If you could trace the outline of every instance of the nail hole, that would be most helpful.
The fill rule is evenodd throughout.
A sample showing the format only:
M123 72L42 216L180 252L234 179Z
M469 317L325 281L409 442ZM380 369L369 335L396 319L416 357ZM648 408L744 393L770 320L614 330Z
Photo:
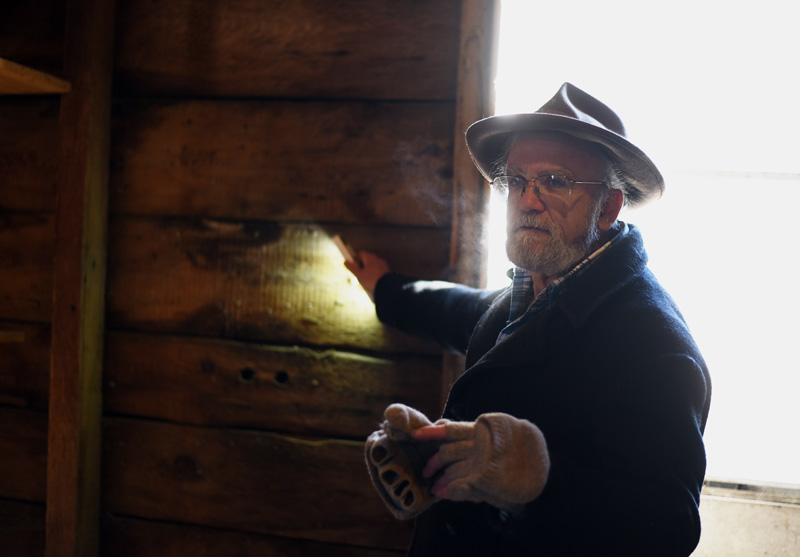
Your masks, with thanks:
M240 374L241 378L245 381L252 381L254 378L255 373L253 369L249 368L243 368L240 372Z
M381 476L382 481L387 485L392 485L398 480L399 476L397 473L392 470L387 470L382 473Z
M275 381L280 384L284 384L288 382L289 380L289 376L287 372L283 371L280 371L275 374Z
M414 495L413 490L409 490L406 495L404 499L404 505L407 507L411 507L414 503L415 499Z

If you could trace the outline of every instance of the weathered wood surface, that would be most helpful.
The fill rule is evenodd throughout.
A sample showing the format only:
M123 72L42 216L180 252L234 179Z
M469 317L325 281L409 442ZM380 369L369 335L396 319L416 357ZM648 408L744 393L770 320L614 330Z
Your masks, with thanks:
M391 224L448 227L450 218L449 191L452 173L452 105L437 103L228 102L190 101L170 103L119 102L115 107L111 186L111 212L155 215L179 215L262 220L300 220L322 222Z
M35 411L0 407L0 472L0 497L33 502L44 502L46 494L47 424L47 414Z
M472 123L494 112L494 38L493 29L499 25L499 0L472 0L464 3L462 10L460 53L458 68L458 94L456 106L454 136L461 137ZM453 166L455 170L452 182L453 219L450 261L455 273L454 280L473 286L485 285L486 275L485 250L476 250L474 245L481 245L488 237L484 225L488 220L489 198L489 186L474 166L465 141L455 142L453 154Z
M104 428L104 509L112 514L278 535L286 537L380 548L401 549L407 546L411 525L394 519L386 509L369 481L363 457L363 442L301 438L246 430L214 429L119 418L106 418Z
M45 543L45 508L43 504L34 504L0 499L0 545L3 557L38 557L44 555Z
M53 272L53 299L47 471L46 552L47 557L94 557L99 550L100 461L104 332L108 189L114 0L75 0L67 3L64 46L65 75L72 84L72 92L62 97L59 118L59 156Z
M3 321L0 321L0 338L3 332L16 334L17 340L13 342L0 342L0 405L34 409L46 411L48 406L50 330L49 325L34 325Z
M460 41L458 64L458 80L454 135L459 138L472 123L494 112L494 87L497 29L499 25L499 0L471 0L462 3ZM486 286L486 249L476 250L475 245L486 245L488 235L485 224L488 220L488 185L473 164L465 141L456 141L453 149L452 210L452 227L450 256L451 280L473 286ZM446 396L451 386L464 370L465 361L463 356L448 353L444 357L442 376L442 393Z
M184 423L255 428L286 432L326 435L356 439L366 438L383 418L383 411L390 403L401 402L416 407L434 419L438 416L440 358L409 357L390 360L333 351L322 352L296 347L272 347L224 341L109 332L104 380L105 412L154 418Z
M55 184L57 172L58 128L58 101L51 99L1 98L0 106L0 220L4 210L37 211L55 211Z
M381 550L347 545L331 544L237 531L199 527L108 516L104 521L101 554L111 557L219 557L251 557L255 556L288 557L322 556L327 557L398 557L406 551Z
M374 229L358 227L324 229L317 225L193 220L118 218L111 223L109 242L108 328L244 339L272 343L307 344L386 351L438 352L432 346L381 325L377 320L373 304L343 264L343 258L329 237L340 232L355 247L384 254L394 267L427 278L439 278L447 270L440 268L448 249L447 231L433 229L387 228L377 233Z
M217 0L136 0L121 3L118 11L116 37L116 90L121 94L144 94L298 97L303 98L452 99L455 95L458 42L459 1L451 0L424 2L409 0L341 0L292 0L221 2Z
M54 216L50 213L4 211L0 210L0 280L0 319L45 323L50 321L52 309L53 254Z

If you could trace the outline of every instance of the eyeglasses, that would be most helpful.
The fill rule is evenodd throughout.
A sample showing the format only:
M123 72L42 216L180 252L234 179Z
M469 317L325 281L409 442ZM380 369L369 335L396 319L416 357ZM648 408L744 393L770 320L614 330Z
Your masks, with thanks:
M534 191L540 198L549 197L563 200L569 198L574 184L583 184L606 185L606 182L590 181L576 181L559 174L545 174L532 179L528 179L518 175L503 175L495 177L491 183L494 189L509 196L509 198L524 196L530 182L534 185Z

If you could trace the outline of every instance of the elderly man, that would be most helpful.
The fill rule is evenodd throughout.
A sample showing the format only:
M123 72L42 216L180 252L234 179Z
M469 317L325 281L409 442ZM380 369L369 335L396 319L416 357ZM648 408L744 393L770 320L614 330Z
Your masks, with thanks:
M647 258L638 228L617 220L622 204L637 205L659 196L664 187L661 174L648 157L627 139L621 120L605 104L570 84L566 84L537 112L488 118L471 125L465 137L475 164L493 187L507 195L507 253L514 265L512 286L501 291L485 291L448 283L419 281L390 271L384 260L364 251L349 267L373 298L381 321L466 354L466 370L452 387L441 419L434 424L414 409L398 404L387 407L384 425L366 443L367 466L377 490L395 517L417 519L410 555L450 556L531 555L690 555L700 537L698 506L705 469L703 433L709 409L711 387L707 367L676 305L647 268Z

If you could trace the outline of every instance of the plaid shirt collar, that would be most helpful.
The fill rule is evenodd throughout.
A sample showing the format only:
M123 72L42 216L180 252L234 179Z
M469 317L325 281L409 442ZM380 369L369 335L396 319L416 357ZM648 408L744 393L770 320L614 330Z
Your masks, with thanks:
M566 288L609 248L625 235L628 230L628 225L620 221L615 226L615 233L607 242L577 264L566 274L554 280L533 300L534 294L532 276L528 271L517 267L509 271L509 275L512 279L509 317L505 327L498 338L498 342L510 334L516 327L517 323L523 315L535 313L550 306L560 293Z

